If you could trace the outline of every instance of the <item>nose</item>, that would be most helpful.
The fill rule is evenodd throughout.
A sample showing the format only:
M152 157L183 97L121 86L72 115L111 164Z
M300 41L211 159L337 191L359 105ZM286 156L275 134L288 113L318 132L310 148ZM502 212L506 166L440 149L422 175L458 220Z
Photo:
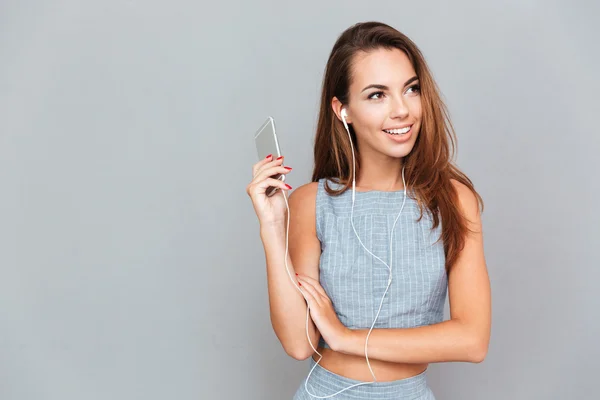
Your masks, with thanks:
M398 118L402 119L408 116L409 110L408 112L408 108L402 98L401 97L391 101L391 110L390 117L393 118Z

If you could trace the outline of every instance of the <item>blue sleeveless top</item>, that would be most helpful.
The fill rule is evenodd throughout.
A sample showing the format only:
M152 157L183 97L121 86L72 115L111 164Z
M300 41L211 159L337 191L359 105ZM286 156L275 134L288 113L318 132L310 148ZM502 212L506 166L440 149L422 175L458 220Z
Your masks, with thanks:
M388 284L389 270L385 265L370 254L361 246L350 223L352 196L352 188L337 196L330 196L325 190L326 177L318 180L316 200L316 232L321 243L320 270L320 283L331 300L337 315L342 324L351 329L370 329ZM443 241L436 242L441 234L441 223L432 231L433 219L425 207L421 221L417 222L420 212L417 202L408 190L404 207L395 227L392 249L392 281L374 328L410 328L442 322L444 305L447 292L447 279ZM365 247L390 266L390 231L401 208L405 191L375 191L357 192L355 196L353 223ZM332 180L327 180L330 188L337 189L343 187ZM329 347L321 337L319 345Z

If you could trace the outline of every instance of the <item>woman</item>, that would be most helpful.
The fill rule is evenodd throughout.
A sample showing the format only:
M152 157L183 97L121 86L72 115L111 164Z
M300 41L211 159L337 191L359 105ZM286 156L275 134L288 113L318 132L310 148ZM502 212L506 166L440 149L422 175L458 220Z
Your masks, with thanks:
M491 330L491 292L484 255L480 214L484 204L469 178L453 165L454 131L434 80L419 49L409 38L386 24L369 22L354 25L340 35L332 50L325 71L314 151L315 163L311 182L298 188L287 199L284 193L292 187L270 177L279 173L288 174L292 168L283 165L283 157L274 160L270 155L253 166L253 181L246 187L260 222L260 232L266 256L271 321L276 334L287 354L300 361L312 356L310 374L297 390L294 399L330 398L343 399L435 399L425 377L429 363L456 361L479 363L486 357ZM451 318L443 322L443 308L448 293ZM270 198L264 194L270 185L282 189Z

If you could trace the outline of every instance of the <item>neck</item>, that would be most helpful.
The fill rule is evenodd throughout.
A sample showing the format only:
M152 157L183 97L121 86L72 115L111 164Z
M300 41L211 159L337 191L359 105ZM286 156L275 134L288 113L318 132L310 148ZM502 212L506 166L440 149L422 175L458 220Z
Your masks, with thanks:
M361 167L359 173L356 178L356 185L357 189L365 190L394 191L403 190L404 186L402 176L403 159L384 156L383 154L378 157L361 158Z

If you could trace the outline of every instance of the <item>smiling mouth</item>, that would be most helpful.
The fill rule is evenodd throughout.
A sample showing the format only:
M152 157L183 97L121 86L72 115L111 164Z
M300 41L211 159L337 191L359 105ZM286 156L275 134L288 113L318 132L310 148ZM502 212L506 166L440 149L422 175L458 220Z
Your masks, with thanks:
M394 135L396 136L400 135L404 135L408 133L412 128L412 125L401 129L383 130L386 133L390 135Z

